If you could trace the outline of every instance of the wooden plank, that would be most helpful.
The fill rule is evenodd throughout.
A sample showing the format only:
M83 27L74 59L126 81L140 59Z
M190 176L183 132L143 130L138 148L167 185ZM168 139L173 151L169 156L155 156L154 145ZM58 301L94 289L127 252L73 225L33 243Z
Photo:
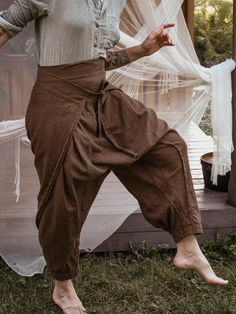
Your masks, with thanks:
M233 74L233 135L234 151L232 155L232 166L229 184L229 201L232 205L236 207L236 71L234 71ZM234 0L233 3L233 32L233 57L235 61L236 59L236 0Z
M159 244L168 244L170 248L175 248L176 246L174 241L171 235L167 232L159 230L148 232L124 233L114 233L111 237L96 248L93 252L125 251L129 250L129 245L128 241L132 241L135 245L139 249L143 246L143 241L146 241L149 247L155 247ZM215 228L213 229L204 229L204 234L196 236L200 244L207 240L213 239L217 232L222 237L236 232L235 228ZM82 249L80 253L85 253Z
M215 201L215 194L214 190L211 196L211 192L204 194L204 203L202 197L201 201L198 195L197 196L199 203L199 207L201 211L202 219L202 223L204 228L232 228L236 226L236 214L233 207L228 204L226 200L227 198L227 193L217 194L219 197L218 202ZM157 229L150 224L144 219L140 209L137 209L133 214L129 216L125 222L117 231L118 232L126 233L133 232L147 232L154 231Z
M186 22L187 25L189 30L190 35L193 41L194 39L194 0L185 0L182 7Z
M236 211L227 201L227 193L214 191L209 189L196 191L199 206L201 213L204 234L198 236L199 244L206 240L212 239L217 232L222 236L233 233L236 233ZM95 252L108 251L118 251L129 250L128 241L132 241L137 245L137 249L141 247L144 240L148 243L149 246L154 246L158 244L165 243L169 244L172 247L176 247L171 235L167 232L154 227L145 220L139 208L132 215L130 215L120 228L99 246L95 250Z

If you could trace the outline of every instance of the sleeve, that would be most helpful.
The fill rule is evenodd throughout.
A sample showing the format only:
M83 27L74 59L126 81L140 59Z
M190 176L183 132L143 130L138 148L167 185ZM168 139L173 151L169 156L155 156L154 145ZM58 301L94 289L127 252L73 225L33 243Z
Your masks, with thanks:
M125 6L126 6L126 2L128 1L125 0L121 0L120 3L120 8L121 6L120 11L122 12Z
M6 10L0 11L0 29L3 29L5 31L12 37L18 34L26 26L28 22L38 18L41 16L48 14L50 4L50 0L15 0L11 6Z

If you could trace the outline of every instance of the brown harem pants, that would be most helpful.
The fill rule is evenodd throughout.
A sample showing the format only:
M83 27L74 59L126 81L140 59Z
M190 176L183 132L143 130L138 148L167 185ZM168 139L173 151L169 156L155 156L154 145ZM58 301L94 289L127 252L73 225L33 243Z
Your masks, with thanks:
M39 240L49 271L55 279L64 280L75 277L79 271L79 240L81 229L93 202L105 177L112 171L138 201L144 217L153 226L162 228L170 232L177 243L187 235L202 233L201 218L192 181L187 153L187 146L183 138L153 111L137 100L130 97L121 90L106 81L104 62L102 58L55 66L38 66L37 79L32 92L25 119L27 134L31 142L31 148L35 158L34 162L40 182L40 190L38 196L38 209L36 217L36 224L39 230Z

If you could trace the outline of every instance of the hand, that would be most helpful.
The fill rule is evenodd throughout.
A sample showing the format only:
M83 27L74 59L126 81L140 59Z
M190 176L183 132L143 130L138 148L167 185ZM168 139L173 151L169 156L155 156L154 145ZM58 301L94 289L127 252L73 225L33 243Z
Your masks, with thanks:
M175 45L173 41L171 36L166 29L170 28L175 26L175 24L169 23L165 24L163 24L149 34L146 38L141 45L145 55L147 56L152 54L156 52L163 47L168 46L173 46Z

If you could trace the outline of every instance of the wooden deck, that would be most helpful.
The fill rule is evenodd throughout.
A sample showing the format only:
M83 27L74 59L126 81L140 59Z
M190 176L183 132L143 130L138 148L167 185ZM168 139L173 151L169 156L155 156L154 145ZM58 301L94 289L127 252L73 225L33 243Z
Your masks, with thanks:
M200 130L193 122L188 131L181 134L188 143L188 152L192 176L199 206L201 211L204 234L197 237L200 243L208 239L213 238L214 234L218 233L223 236L236 231L236 207L232 207L228 202L228 193L215 191L208 189L204 189L204 184L202 170L200 160L200 156L205 153L212 151L213 143L212 138ZM171 247L175 247L175 243L169 233L160 229L155 228L144 219L136 201L125 189L118 180L115 175L111 173L106 179L93 205L94 206L102 206L102 210L105 210L106 203L108 199L113 198L113 204L117 209L122 207L124 212L128 206L136 206L137 208L113 234L93 251L97 252L108 251L118 251L127 250L129 246L127 241L133 241L137 247L141 247L144 239L151 247L161 243L168 243Z

